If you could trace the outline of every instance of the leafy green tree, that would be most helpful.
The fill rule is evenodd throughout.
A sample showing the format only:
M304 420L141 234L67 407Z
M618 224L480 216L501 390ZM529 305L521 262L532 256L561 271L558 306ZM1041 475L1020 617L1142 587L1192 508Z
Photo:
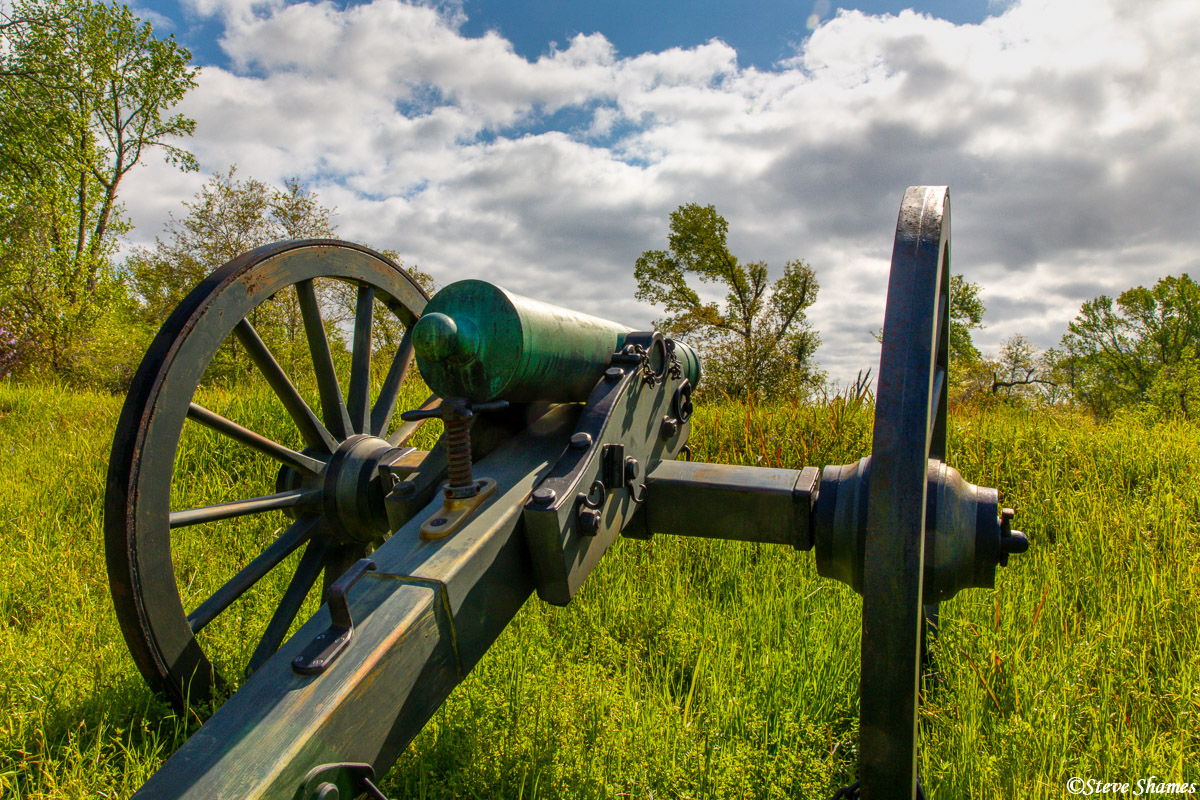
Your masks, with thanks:
M1149 404L1161 415L1168 418L1179 418L1191 420L1200 417L1200 358L1197 358L1195 344L1188 344L1183 347L1179 358L1171 364L1160 369L1149 389Z
M983 328L982 321L986 309L979 296L980 288L978 284L967 281L962 274L954 274L951 278L950 323L949 344L951 364L969 364L981 360L981 353L972 342L971 330Z
M1070 323L1057 354L1057 371L1075 399L1097 414L1108 414L1119 407L1150 400L1153 385L1172 380L1169 376L1186 374L1189 346L1193 354L1200 336L1200 285L1186 275L1162 277L1152 288L1138 286L1125 291L1114 300L1104 295L1084 303L1077 318ZM1166 377L1158 378L1163 370L1169 370Z
M663 307L669 316L655 322L659 329L697 346L703 355L706 385L735 396L778 397L804 395L825 380L813 357L821 339L805 320L805 310L815 301L819 288L813 267L800 260L788 261L780 277L770 283L766 262L741 263L727 247L728 222L710 205L686 204L671 212L668 251L648 250L635 262L636 298ZM703 301L688 279L693 277L701 283L718 284L726 293L724 305Z
M187 212L181 219L172 215L153 248L136 248L123 266L140 306L140 316L146 324L155 329L197 284L215 269L245 252L276 241L334 237L333 210L322 206L314 193L298 180L288 180L281 190L253 178L238 179L236 165L218 173L203 185L192 201L182 203ZM303 324L295 294L283 291L256 310L251 320L268 344L284 345L284 358L291 362L303 357ZM232 339L213 367L217 373L235 372L237 344Z
M217 173L203 185L192 201L182 203L187 212L181 219L172 214L153 249L136 248L124 266L132 287L140 300L145 318L155 324L161 323L187 294L216 268L245 252L270 243L283 240L332 237L335 233L332 217L334 210L322 206L314 193L298 180L288 180L282 190L253 178L239 179L235 165L226 171Z
M1054 354L1041 353L1025 335L1017 333L1005 339L997 358L987 360L987 367L991 373L990 393L1012 400L1030 401L1053 398L1056 382L1047 376L1052 372L1054 361Z
M322 205L317 195L298 179L287 179L281 189L253 178L239 179L235 165L224 172L219 172L203 185L192 201L182 203L187 212L181 219L172 215L153 248L136 248L124 266L145 324L156 328L197 284L215 269L249 250L278 241L335 237L334 209ZM309 359L300 309L294 291L281 292L254 311L250 321L285 364L295 368ZM357 286L337 281L316 281L315 286L331 342L338 354L345 350L344 332L351 328L357 302ZM374 350L384 353L395 352L404 330L393 316L377 308L372 332ZM237 341L231 339L213 365L213 377L236 377L239 373ZM433 289L432 277L415 267L404 267L427 291ZM384 250L383 254L397 260L395 253Z
M153 148L184 169L194 168L194 160L175 142L193 131L194 121L170 111L194 84L195 70L187 66L191 55L171 38L157 39L149 23L140 22L127 7L88 0L17 0L0 19L0 228L0 304L7 312L0 325L14 332L26 345L25 364L42 363L58 373L71 373L76 355L87 352L88 340L100 325L116 322L113 312L126 298L111 263L115 237L128 227L119 214L118 190L124 177Z

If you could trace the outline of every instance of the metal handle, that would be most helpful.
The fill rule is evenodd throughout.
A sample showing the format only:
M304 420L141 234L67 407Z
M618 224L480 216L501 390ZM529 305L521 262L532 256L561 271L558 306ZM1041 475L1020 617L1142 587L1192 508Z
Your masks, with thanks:
M373 560L368 558L363 558L358 561L346 572L327 590L325 600L329 608L333 625L338 627L353 628L353 623L349 609L347 596L350 589L366 572L376 570L377 566Z

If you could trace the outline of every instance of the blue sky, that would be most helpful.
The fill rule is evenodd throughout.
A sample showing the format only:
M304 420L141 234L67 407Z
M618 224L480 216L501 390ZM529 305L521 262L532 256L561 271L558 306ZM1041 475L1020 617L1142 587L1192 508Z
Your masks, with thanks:
M564 45L577 34L603 33L623 56L662 51L672 47L694 47L717 37L737 50L739 66L770 70L777 61L794 56L798 45L810 34L813 24L832 17L837 8L856 9L872 15L897 14L908 8L962 25L979 23L1000 5L986 0L931 0L921 3L892 2L838 3L822 0L747 3L728 0L649 2L638 0L613 0L589 3L566 0L466 0L460 6L466 19L460 30L465 36L478 37L490 30L499 31L519 55L532 60L548 52L553 45ZM227 67L231 61L217 43L224 27L220 17L197 12L196 5L183 0L156 0L140 5L168 19L172 32L190 48L197 63ZM338 2L339 7L364 3Z
M822 288L809 316L823 337L816 357L838 382L876 364L890 246L900 199L909 184L949 184L953 209L953 270L980 284L988 310L976 343L993 354L1007 337L1022 333L1040 347L1054 346L1083 301L1200 267L1200 158L1200 4L1178 0L1014 0L1010 2L863 3L848 9L820 1L760 3L603 3L374 0L357 4L250 0L169 0L138 9L191 48L203 70L183 109L198 121L189 145L203 168L185 175L152 158L127 178L122 197L134 227L128 246L151 245L165 222L215 172L238 164L239 174L277 183L292 176L307 182L337 213L340 235L399 253L444 282L481 276L519 292L644 328L657 310L634 299L633 262L641 251L665 246L668 213L683 202L713 203L729 222L731 248L744 260L764 260L776 275L790 258L812 263Z
M534 2L487 2L471 0L463 4L467 19L463 32L476 37L491 29L500 31L520 55L533 60L546 52L551 42L564 44L577 33L602 32L623 56L660 51L672 47L694 47L717 37L737 49L739 66L769 69L778 61L795 55L797 45L810 33L809 23L830 18L837 7L854 8L872 14L895 14L910 8L958 23L978 23L989 13L986 0L939 1L916 4L900 2L844 3L816 2L687 2L683 0L651 3L628 0L589 3L549 0Z

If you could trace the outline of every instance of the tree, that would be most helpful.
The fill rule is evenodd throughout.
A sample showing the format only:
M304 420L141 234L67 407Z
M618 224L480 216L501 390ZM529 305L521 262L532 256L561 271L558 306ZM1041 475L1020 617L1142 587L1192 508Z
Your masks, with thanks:
M798 259L785 263L782 276L770 284L767 265L762 261L743 264L727 249L728 222L711 205L686 204L670 214L669 251L647 250L637 260L634 272L637 283L636 298L663 307L669 315L655 323L659 330L698 346L703 357L707 385L735 396L777 397L804 394L822 383L825 378L812 357L820 342L818 334L806 323L805 311L815 300L819 288L813 267ZM726 291L725 303L704 302L688 281L692 275L702 283L716 283Z
M140 314L145 323L156 328L197 284L216 268L249 250L278 241L336 237L336 227L332 221L335 210L321 204L317 195L298 179L286 179L281 189L253 178L238 179L236 165L224 172L219 172L203 185L192 201L182 203L187 212L182 218L171 217L153 249L139 248L132 253L124 268L140 306ZM291 367L309 358L298 301L293 291L279 292L256 310L250 319L264 339ZM332 346L344 348L342 331L351 328L357 301L357 286L343 282L321 280L315 286ZM374 350L393 353L404 333L401 324L388 313L376 313L372 329ZM214 375L238 374L236 341L232 340L214 362ZM432 278L416 267L404 267L428 292L432 287ZM384 250L383 254L397 260L396 253Z
M1058 359L1058 370L1074 398L1097 414L1107 414L1119 407L1149 400L1152 387L1164 369L1173 370L1167 374L1186 374L1188 347L1195 348L1200 337L1200 285L1186 275L1163 277L1151 289L1139 286L1125 291L1114 300L1104 295L1086 302L1062 339Z
M216 268L249 250L281 240L331 237L336 233L332 221L333 210L322 206L314 193L298 180L287 180L282 190L252 178L238 179L236 165L218 173L203 185L192 201L182 203L188 212L181 220L172 215L165 227L166 238L157 237L154 249L136 248L124 266L131 288L139 301L141 319L156 328L195 286ZM296 341L302 340L303 323L295 293L281 292L255 311L252 321L268 344L286 344L285 358L292 362L303 355ZM217 373L233 370L238 349L233 339L214 363Z
M1200 358L1197 358L1195 344L1188 344L1183 347L1179 358L1170 365L1159 370L1149 389L1149 404L1162 416L1170 418L1195 419L1200 416Z
M296 239L332 237L336 231L331 219L335 210L323 207L314 193L298 180L287 180L283 189L277 189L253 178L238 179L236 165L224 172L218 172L203 185L192 201L182 203L187 212L182 219L171 216L165 227L166 238L157 237L154 249L136 248L124 267L132 287L142 305L144 317L155 324L161 323L186 295L214 269L245 252L276 241Z
M151 148L184 169L195 168L194 160L175 141L194 129L194 121L170 111L195 84L189 53L171 38L157 40L149 23L139 22L127 7L88 0L18 0L0 20L0 228L6 233L0 244L0 299L9 313L0 324L16 330L29 349L28 361L42 361L58 372L70 371L73 355L86 350L87 336L123 297L122 288L110 266L115 236L127 228L119 213L118 192L123 179Z
M981 360L981 354L972 341L971 330L983 328L982 319L986 309L979 296L980 288L978 284L967 281L962 274L955 274L951 276L950 297L950 319L949 348L952 367L956 364L961 365L970 364Z
M998 358L987 360L992 377L990 393L994 395L1002 394L1009 399L1033 400L1056 386L1055 382L1046 377L1053 364L1053 357L1038 353L1037 349L1027 337L1018 333L1004 340Z

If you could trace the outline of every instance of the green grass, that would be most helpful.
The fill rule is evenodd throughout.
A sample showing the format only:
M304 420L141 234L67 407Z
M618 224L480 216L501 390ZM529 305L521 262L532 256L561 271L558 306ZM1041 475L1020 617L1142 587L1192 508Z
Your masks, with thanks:
M848 588L817 578L811 554L764 546L658 536L648 542L620 541L565 610L532 600L384 779L390 797L461 798L821 798L852 779L856 754L859 601ZM951 416L950 460L970 481L999 487L1034 546L999 576L997 590L971 590L945 604L936 664L941 677L922 708L921 771L935 798L1063 797L1067 778L1200 780L1200 428L1127 419L1101 426L1079 416L1003 410L959 411ZM128 797L199 722L180 719L144 686L125 648L108 595L100 528L105 468L120 401L110 396L0 383L0 798ZM785 467L851 462L870 451L870 411L838 402L822 407L711 405L698 408L691 442L697 459ZM189 432L178 457L201 473L191 484L176 486L176 508L269 487L265 462L202 431ZM199 598L237 566L241 547L252 547L284 524L281 516L256 523L229 520L181 543L176 576ZM285 435L284 412L262 392L210 392L200 402L270 434ZM219 619L212 646L260 629L271 609L249 597ZM219 656L232 664L245 655L234 644Z

